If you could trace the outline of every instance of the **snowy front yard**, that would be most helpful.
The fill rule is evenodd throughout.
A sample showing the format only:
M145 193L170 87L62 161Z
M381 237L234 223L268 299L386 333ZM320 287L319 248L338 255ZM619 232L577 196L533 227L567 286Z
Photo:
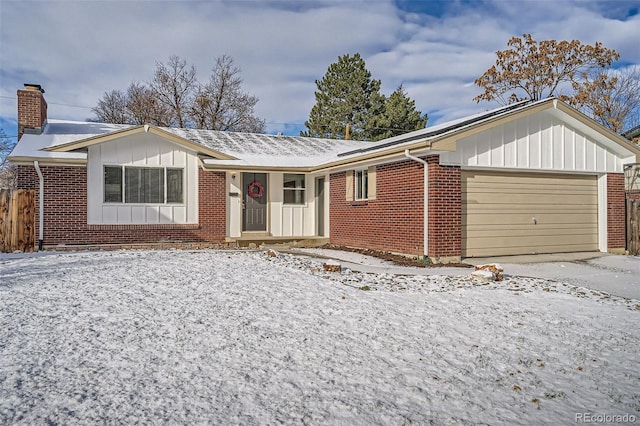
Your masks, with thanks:
M283 254L273 259L262 252L234 251L170 251L98 252L0 258L0 424L173 423L250 424L473 424L477 423L564 424L575 422L576 415L626 415L640 423L640 302L541 279L513 277L497 284L479 285L466 276L401 276L353 273L331 274L317 271L322 261Z

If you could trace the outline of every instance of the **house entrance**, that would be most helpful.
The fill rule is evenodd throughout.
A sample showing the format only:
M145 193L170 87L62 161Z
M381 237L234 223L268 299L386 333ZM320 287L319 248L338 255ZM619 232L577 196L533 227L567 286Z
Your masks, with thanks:
M243 231L266 231L267 184L267 177L265 173L243 173L242 178L244 191L243 192Z

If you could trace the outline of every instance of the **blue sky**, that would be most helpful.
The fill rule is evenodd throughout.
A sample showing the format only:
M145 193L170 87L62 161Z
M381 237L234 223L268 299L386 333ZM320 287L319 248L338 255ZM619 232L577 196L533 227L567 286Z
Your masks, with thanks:
M107 90L124 89L133 81L144 82L151 77L156 61L164 61L174 53L197 67L200 80L206 80L217 56L230 54L241 69L246 91L259 97L255 113L266 120L268 133L298 134L314 103L315 82L340 55L360 52L374 78L382 80L382 91L389 95L401 82L421 112L429 114L429 126L497 106L471 100L480 91L472 82L495 62L495 51L505 48L509 37L530 33L537 39L578 39L585 43L603 42L605 46L620 51L623 66L640 64L640 17L638 1L502 1L320 0L303 2L254 0L250 1L45 1L41 2L0 0L0 125L8 135L15 135L16 109L15 93L25 82L41 84L46 91L50 118L84 120L92 116L90 109Z

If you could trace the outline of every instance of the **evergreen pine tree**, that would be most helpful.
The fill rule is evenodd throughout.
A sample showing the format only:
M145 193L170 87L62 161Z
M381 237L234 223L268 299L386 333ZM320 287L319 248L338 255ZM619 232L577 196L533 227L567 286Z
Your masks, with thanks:
M371 140L371 133L368 128L372 122L372 117L381 113L384 109L384 97L379 93L380 87L380 80L372 80L370 72L366 69L364 59L357 53L352 56L348 54L340 57L336 63L331 64L322 80L316 80L317 89L315 93L316 103L310 113L309 120L304 123L308 130L300 132L302 136L306 136L341 139L345 137L345 132L348 124L350 139L359 140Z
M301 136L307 136L340 139L345 138L348 126L349 139L375 141L425 127L428 118L415 108L415 101L409 98L402 85L387 98L380 93L381 80L373 80L360 55L357 53L352 56L346 55L339 57L337 62L330 65L322 80L315 80L318 89L315 93L316 103L310 113L309 120L304 123L308 130L301 132Z
M428 118L427 114L423 115L415 108L415 101L409 98L406 92L401 84L386 100L384 111L380 115L376 116L372 125L376 130L375 138L371 140L378 140L425 128Z

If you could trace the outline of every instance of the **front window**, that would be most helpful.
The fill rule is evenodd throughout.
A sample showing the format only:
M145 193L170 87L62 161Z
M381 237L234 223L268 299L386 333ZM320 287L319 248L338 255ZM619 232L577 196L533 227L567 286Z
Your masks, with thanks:
M164 177L163 175L164 169L156 168L147 168L125 167L125 203L160 203L164 202Z
M184 203L183 192L183 169L174 169L166 168L167 178L166 177L167 184L167 203Z
M104 166L104 202L122 202L123 187L122 186L122 167L116 167Z
M138 167L104 166L104 202L139 204L183 203L183 169L155 167Z
M305 174L284 174L283 194L284 198L284 204L293 204L300 205L305 203Z
M361 171L356 171L355 176L355 187L356 185L355 191L356 199L361 200L368 198L368 170L359 170Z

